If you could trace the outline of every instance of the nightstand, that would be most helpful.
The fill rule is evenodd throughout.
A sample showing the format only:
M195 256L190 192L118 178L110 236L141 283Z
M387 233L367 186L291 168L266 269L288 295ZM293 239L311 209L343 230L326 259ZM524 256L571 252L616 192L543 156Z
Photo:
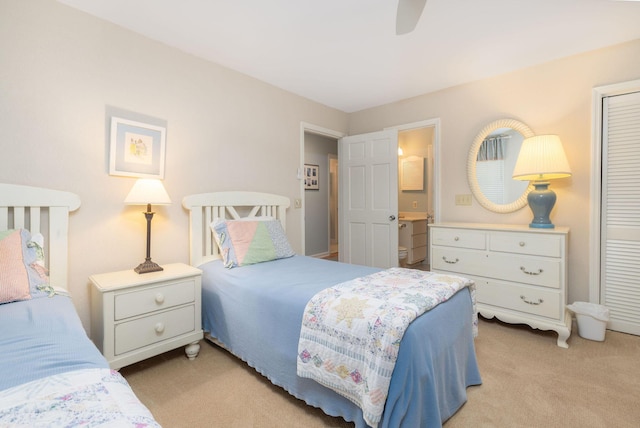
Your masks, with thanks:
M194 359L198 354L200 349L199 340L203 338L203 332L201 326L201 270L181 263L162 265L163 271L140 274L129 270L93 275L89 278L92 284L91 291L91 333L92 339L109 363L113 370L185 345L185 353L189 359Z

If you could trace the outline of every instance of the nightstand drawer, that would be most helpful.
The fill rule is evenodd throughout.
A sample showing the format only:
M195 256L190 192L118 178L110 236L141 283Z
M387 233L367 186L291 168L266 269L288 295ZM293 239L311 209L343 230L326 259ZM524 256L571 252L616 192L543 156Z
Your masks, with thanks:
M115 325L115 355L119 355L143 347L187 333L195 330L195 307L191 305L142 318Z
M115 320L120 320L135 316L192 302L195 300L195 280L186 280L179 282L161 286L147 288L136 291L119 293L115 296L114 309Z

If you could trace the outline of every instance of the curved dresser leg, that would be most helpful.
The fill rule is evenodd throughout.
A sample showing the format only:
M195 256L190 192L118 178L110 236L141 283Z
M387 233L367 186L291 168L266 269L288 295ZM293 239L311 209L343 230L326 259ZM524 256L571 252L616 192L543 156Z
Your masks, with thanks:
M564 348L568 348L567 339L569 338L571 331L567 329L558 329L558 335L557 346Z
M185 347L185 353L186 355L189 360L193 360L198 356L200 349L199 341L197 341L190 344Z

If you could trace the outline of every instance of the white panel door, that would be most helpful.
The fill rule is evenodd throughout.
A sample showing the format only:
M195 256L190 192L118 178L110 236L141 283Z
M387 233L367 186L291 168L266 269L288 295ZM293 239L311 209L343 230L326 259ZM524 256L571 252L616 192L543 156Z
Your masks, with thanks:
M610 320L608 328L627 333L640 335L640 172L638 166L640 162L640 92L603 98L603 139L601 233L601 303L610 309Z
M345 137L339 140L340 196L339 212L340 222L339 260L347 263L386 268L398 265L398 194L397 129Z

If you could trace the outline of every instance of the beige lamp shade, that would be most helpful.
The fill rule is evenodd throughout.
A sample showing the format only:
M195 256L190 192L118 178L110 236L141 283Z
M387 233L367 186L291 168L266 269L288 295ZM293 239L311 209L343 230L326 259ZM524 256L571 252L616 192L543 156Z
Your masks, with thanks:
M557 135L540 135L525 139L522 144L513 173L513 179L527 181L544 181L552 179L563 178L571 176L571 170L560 139Z
M166 205L172 203L161 181L157 179L138 179L123 202L128 205L145 205L149 204L160 205Z

